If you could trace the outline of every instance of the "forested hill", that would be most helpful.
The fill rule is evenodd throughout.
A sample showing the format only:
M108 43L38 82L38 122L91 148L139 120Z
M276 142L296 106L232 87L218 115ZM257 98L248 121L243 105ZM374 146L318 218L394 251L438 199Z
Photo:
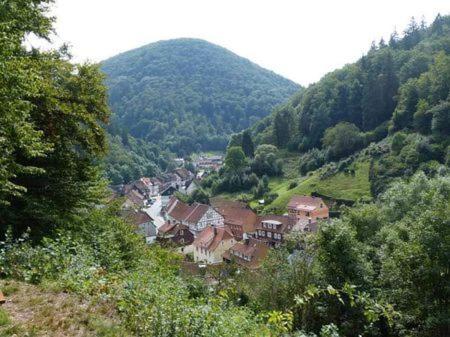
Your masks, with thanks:
M126 129L132 136L143 139L158 145L163 148L181 155L200 150L216 150L226 148L229 134L248 127L269 114L274 106L283 102L299 89L298 85L241 57L221 47L202 40L184 38L157 42L118 55L102 62L102 70L106 73L109 90L109 102L114 115L113 122L117 127Z
M413 116L418 110L418 101L422 102L421 109L427 102L428 108L448 99L449 89L447 80L449 75L446 66L450 52L450 16L438 16L428 28L424 23L420 24L412 20L401 36L394 31L389 41L382 40L378 43L373 43L368 53L356 62L326 75L318 82L297 93L282 107L278 109L269 117L254 126L254 133L259 135L257 139L259 143L273 143L280 147L287 147L293 150L307 151L312 148L323 146L321 142L326 129L340 122L352 123L360 130L366 132L376 130L380 132L387 131L388 126L394 131L406 128L413 129Z

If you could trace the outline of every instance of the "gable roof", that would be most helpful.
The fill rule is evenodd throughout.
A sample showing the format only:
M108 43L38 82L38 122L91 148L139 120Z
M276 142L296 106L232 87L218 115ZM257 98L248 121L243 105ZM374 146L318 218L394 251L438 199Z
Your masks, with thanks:
M175 197L172 197L167 205L167 213L169 216L177 221L191 223L191 224L198 223L199 221L206 213L210 208L210 206L204 204L196 203L189 205L179 200Z
M194 203L194 204L190 206L191 211L187 216L185 220L186 222L191 223L196 223L205 215L208 210L210 206L204 204Z
M288 204L288 208L303 209L301 210L311 211L315 209L320 207L322 204L322 207L327 207L326 205L320 197L308 196L302 195L304 196L295 195L293 196L292 196Z
M173 174L174 173L179 176L182 180L189 180L193 175L190 171L183 167L179 168L177 168L173 170Z
M124 196L129 200L136 205L140 206L144 206L145 204L145 197L135 189L132 189Z
M258 217L257 225L256 226L257 229L262 229L266 230L267 229L262 227L262 222L267 222L278 223L281 225L274 229L277 232L282 233L287 232L291 230L295 224L295 219L292 218L288 216L278 215L266 215Z
M136 210L132 210L130 211L126 211L123 213L124 217L135 225L137 226L146 223L153 221L153 218L145 212L141 211L142 210L134 211Z
M224 223L230 225L235 225L242 226L244 232L248 232L253 231L258 218L255 212L248 208L246 204L241 202L232 201L221 199L215 199L212 203L216 211L224 217Z
M183 224L172 222L165 222L158 230L158 232L164 235L165 234L174 234L180 229L190 230L189 229L189 227Z
M234 239L233 235L230 230L226 227L213 227L209 226L199 233L199 234L193 243L194 247L202 248L210 251L214 251L219 245L223 241Z
M182 202L175 197L172 197L169 202L167 206L167 214L171 217L177 221L181 221L179 222L185 221L186 217L191 213L191 209L189 205Z
M234 245L228 250L224 254L224 258L229 259L227 260L235 259L236 262L249 268L258 268L262 262L262 261L267 255L269 251L269 247L261 241L254 238L250 238L250 239L244 242L238 242ZM250 260L245 259L245 257L249 257Z

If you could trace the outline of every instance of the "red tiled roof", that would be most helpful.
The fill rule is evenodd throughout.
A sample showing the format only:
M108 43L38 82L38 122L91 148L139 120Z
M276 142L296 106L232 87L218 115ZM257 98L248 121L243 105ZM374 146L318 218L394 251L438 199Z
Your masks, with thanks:
M215 227L208 226L204 230L200 232L196 239L194 240L193 245L196 247L202 248L210 251L214 251L221 242L229 240L234 239L233 235L228 228L224 227Z
M215 199L212 203L217 212L221 214L224 218L224 223L230 225L237 225L243 227L243 232L250 232L254 230L254 227L257 221L257 216L251 209L247 208L246 204L241 202L232 201L221 199Z
M189 230L189 227L185 225L179 223L169 222L165 222L158 230L158 232L164 235L165 234L170 234L175 235L178 231L182 229Z
M326 205L320 197L307 196L303 195L304 196L295 195L293 196L292 196L288 204L288 208L297 208L302 206L306 206L305 209L312 210L314 209L320 207L321 203L325 208L327 206ZM312 209L308 208L313 207Z
M189 205L182 202L177 199L173 200L171 200L175 198L172 198L169 203L171 207L167 207L168 212L167 212L169 216L176 220L181 222L185 221L186 217L190 214L192 210L190 206Z
M169 232L177 225L173 222L165 222L160 228L159 226L158 232L164 234Z
M191 211L187 216L185 221L189 223L197 223L204 215L208 210L210 206L204 204L194 203L194 204L190 206L191 210Z
M204 204L196 203L189 205L179 200L175 197L171 197L167 206L167 211L168 215L177 221L184 222L193 223L197 223L204 215L208 210L210 206Z
M251 268L255 268L259 267L263 259L268 255L269 247L261 241L253 238L251 238L246 242L239 242L237 243L224 253L224 258L229 259L227 260L235 259L236 262L247 267ZM250 257L250 261L246 260L243 256Z

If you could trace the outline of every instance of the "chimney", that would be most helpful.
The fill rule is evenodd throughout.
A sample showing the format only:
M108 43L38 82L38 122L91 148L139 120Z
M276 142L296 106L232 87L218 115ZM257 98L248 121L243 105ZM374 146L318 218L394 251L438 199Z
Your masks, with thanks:
M308 223L311 224L312 222L312 220L310 216L308 219Z

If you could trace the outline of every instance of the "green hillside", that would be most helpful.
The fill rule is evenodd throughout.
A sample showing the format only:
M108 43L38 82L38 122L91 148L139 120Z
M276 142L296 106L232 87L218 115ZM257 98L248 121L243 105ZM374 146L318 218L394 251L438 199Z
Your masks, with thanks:
M343 161L356 152L391 136L381 145L374 145L369 161L374 160L370 171L370 187L373 194L380 194L394 178L402 176L410 176L418 169L433 162L444 164L448 163L450 124L450 16L438 16L430 26L419 24L412 20L401 36L394 32L388 42L373 43L367 54L355 62L324 76L320 81L297 93L285 104L276 108L272 114L254 125L251 129L255 144L272 144L298 154L299 159L298 170L302 175L315 170L327 163Z
M205 41L196 39L176 39L154 43L118 55L103 62L102 69L107 76L107 85L109 89L109 101L113 114L113 124L128 131L132 136L142 139L181 155L202 150L224 150L230 134L247 128L270 113L273 107L283 102L299 89L298 85L241 57L223 48Z

